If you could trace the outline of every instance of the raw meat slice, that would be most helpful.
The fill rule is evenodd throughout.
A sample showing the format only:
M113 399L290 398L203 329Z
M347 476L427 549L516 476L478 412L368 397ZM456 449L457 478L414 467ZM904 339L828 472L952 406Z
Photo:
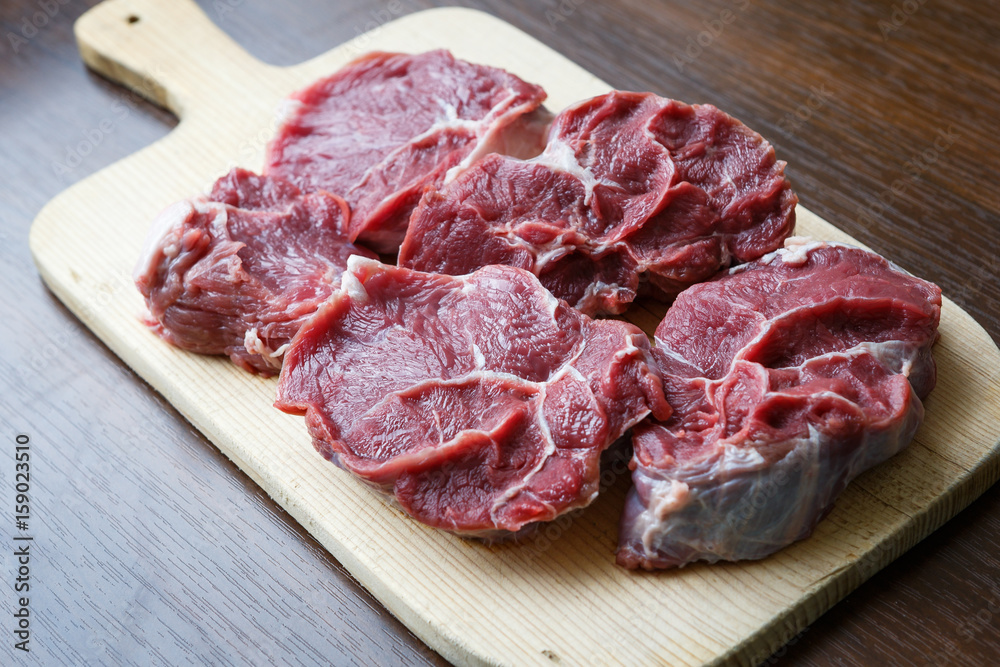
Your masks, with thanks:
M762 558L793 542L808 537L848 483L860 473L894 455L909 443L923 417L922 401L935 385L935 368L930 349L936 339L941 303L939 288L910 275L874 253L857 248L793 238L781 250L682 292L657 329L655 353L673 413L667 421L648 420L634 430L633 486L621 521L618 563L630 568L666 568L694 562Z
M551 116L540 106L546 95L541 87L530 84L502 70L457 60L445 50L414 55L377 52L359 58L336 73L294 94L268 151L266 173L283 177L306 191L322 189L342 195L352 208L350 236L383 253L395 253L402 241L410 214L426 186L437 186L482 155L495 151L528 158L541 152Z
M550 295L530 272L494 265L463 277L427 274L352 256L339 292L302 328L286 354L275 406L289 413L305 415L316 449L333 462L395 497L404 510L425 524L472 536L490 537L508 534L590 503L598 491L600 453L651 411L661 419L669 416L659 379L649 368L650 342L640 330L625 322L592 320Z
M505 264L531 270L556 295L588 314L624 312L642 286L660 298L670 299L687 286L710 277L733 260L749 261L778 248L794 227L795 198L770 145L747 127L710 105L691 106L647 93L614 92L576 104L556 116L543 155L528 161L494 155L482 159L441 190L428 192L416 208L400 253L400 264L414 269L459 275L490 263Z
M155 220L134 275L136 284L146 301L151 325L158 334L172 344L201 354L226 354L240 367L266 375L275 375L281 364L281 355L300 326L337 287L348 257L353 254L375 257L372 252L348 243L345 229L349 214L345 201L324 191L303 196L297 187L279 178L258 176L238 168L216 181L210 193L177 203L167 209Z

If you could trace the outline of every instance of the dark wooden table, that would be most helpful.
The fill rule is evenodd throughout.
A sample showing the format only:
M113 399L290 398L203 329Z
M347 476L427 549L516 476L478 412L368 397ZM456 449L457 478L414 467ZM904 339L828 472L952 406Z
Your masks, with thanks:
M0 304L0 421L2 425L0 544L4 557L0 663L43 664L444 664L364 591L310 536L96 339L46 290L34 267L27 246L28 227L42 205L61 190L171 131L174 118L85 70L76 52L71 23L94 2L79 0L5 0L0 7ZM489 11L533 35L619 88L652 91L691 102L713 102L772 140L804 205L917 274L932 280L1000 341L1000 120L1000 4L994 0L849 2L734 0L658 2L570 0L531 3L487 0L463 3ZM997 664L1000 657L1000 487L995 488L841 602L764 664ZM392 17L438 4L423 0L337 1L200 0L207 13L250 52L270 63L291 64L323 52ZM18 433L30 438L31 488L29 530L14 529L14 457ZM32 535L28 594L15 592L14 535ZM18 596L29 596L30 654L13 649Z

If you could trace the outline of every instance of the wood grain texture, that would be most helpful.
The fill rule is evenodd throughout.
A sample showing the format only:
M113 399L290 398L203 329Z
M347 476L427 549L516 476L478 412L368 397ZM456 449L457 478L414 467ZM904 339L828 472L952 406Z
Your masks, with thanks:
M258 169L278 99L322 74L334 70L361 52L356 41L290 69L265 66L245 54L187 2L112 1L90 12L77 23L77 37L87 64L177 112L182 122L167 138L93 176L57 198L40 213L32 229L31 246L43 277L56 294L107 344L283 506L400 619L450 661L469 664L632 663L750 663L774 650L854 587L950 517L996 479L1000 354L982 329L951 303L946 303L937 353L940 379L923 427L909 450L855 482L811 538L759 563L698 566L652 576L625 572L612 564L617 517L626 483L623 474L590 510L549 527L533 544L487 547L419 526L313 453L301 421L270 409L275 383L247 375L223 360L199 357L165 346L138 322L141 303L128 278L151 217L167 204L204 187L233 164ZM461 9L413 15L379 27L363 48L412 51L444 47L469 60L501 66L547 87L553 109L610 88L557 54L493 18ZM851 240L801 207L799 229L820 239ZM510 595L502 610L482 605L498 589ZM193 49L173 39L181 30L192 37ZM651 616L662 632L641 632ZM114 211L104 204L115 197Z
M5 185L0 190L2 295L6 317L1 326L4 425L31 432L44 462L40 524L53 560L33 609L44 622L37 664L67 663L70 655L106 657L102 662L138 664L212 660L221 664L271 661L253 648L280 645L279 662L313 663L408 664L434 658L373 604L300 529L102 347L39 285L26 248L27 225L42 204L58 190L163 134L170 118L82 70L68 28L85 3L71 2L18 52L0 43L0 165ZM682 72L670 60L684 42L735 2L607 3L495 2L473 2L528 31L618 87L653 90L691 101L710 101L746 120L776 144L805 203L859 238L935 282L1000 339L1000 291L997 281L996 135L987 131L1000 97L998 93L997 12L995 3L927 4L883 41L876 22L893 14L893 3L755 3ZM1000 576L994 537L1000 528L1000 496L997 488L841 602L766 664L992 664L1000 648L995 588ZM254 54L276 64L293 64L363 32L386 4L305 0L277 5L258 0L216 3L200 3L217 23ZM114 129L70 173L56 173L52 165L108 117L116 118ZM904 166L953 121L960 130L955 144L937 156L935 169L911 177ZM0 7L5 36L39 9L35 2L15 0ZM218 567L192 568L188 546L204 525L217 526L210 542L194 541ZM787 116L810 100L811 85L838 91L796 125ZM218 508L236 504L246 527L233 531ZM239 586L224 583L228 553L238 554ZM879 201L887 204L875 223L859 220L859 210ZM139 580L145 613L118 604L132 596ZM905 197L883 196L897 179L904 179ZM181 540L163 541L161 527L170 525ZM311 581L322 581L323 594L303 594ZM119 119L112 104L127 101L129 114ZM193 494L185 491L191 477L204 479ZM403 2L405 14L430 3ZM278 604L273 613L260 605L263 597ZM206 630L199 619L220 619ZM48 525L59 514L58 532Z

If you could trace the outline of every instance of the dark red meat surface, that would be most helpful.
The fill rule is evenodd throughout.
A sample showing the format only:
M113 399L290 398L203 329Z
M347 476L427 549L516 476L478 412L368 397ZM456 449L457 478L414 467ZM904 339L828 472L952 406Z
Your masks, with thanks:
M359 239L380 252L395 253L404 236L407 220L426 186L438 186L480 156L494 151L528 158L541 152L550 115L541 107L545 91L502 70L455 59L449 52L439 50L416 55L377 52L366 55L293 95L276 136L268 148L266 173L287 179L306 191L324 189L344 197L352 208L351 240Z
M659 568L679 566L695 561L758 559L808 535L852 479L908 445L923 417L922 401L935 385L935 367L931 354L940 316L941 296L938 287L910 275L872 252L846 246L795 239L784 249L682 292L657 328L655 354L673 414L666 420L648 420L634 429L633 487L622 516L618 562L626 567Z
M300 326L336 288L349 255L375 256L371 252L346 241L347 206L342 199L322 191L303 196L297 187L279 178L258 176L237 168L216 182L210 194L179 202L165 210L154 223L134 275L136 284L146 301L154 330L170 343L201 354L225 354L243 368L266 375L275 374L281 363L281 354Z
M531 270L556 295L588 314L623 312L641 288L668 300L690 284L707 279L734 260L746 262L778 248L793 229L795 198L770 145L743 124L710 105L692 106L646 93L613 92L574 105L556 116L544 154L527 161L495 155L483 158L439 191L428 192L414 213L399 259L401 265L420 270L460 275L487 264L505 264Z
M507 534L589 503L597 495L600 453L651 411L663 419L668 415L658 377L650 371L650 342L639 329L622 321L594 321L549 295L532 274L512 267L492 266L462 277L428 274L352 257L340 290L298 333L286 355L275 405L288 413L304 414L316 448L327 458L393 496L409 514L429 525L467 535L492 536Z

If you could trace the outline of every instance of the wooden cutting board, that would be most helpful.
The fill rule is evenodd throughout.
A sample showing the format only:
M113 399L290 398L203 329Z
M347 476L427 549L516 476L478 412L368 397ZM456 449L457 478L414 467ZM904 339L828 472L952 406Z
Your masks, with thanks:
M548 527L530 544L488 546L429 529L409 519L314 452L302 420L271 408L276 382L251 376L223 359L184 353L160 341L139 322L142 302L129 277L151 220L164 206L200 191L234 165L260 170L264 147L275 127L274 113L280 98L370 49L417 52L446 46L461 58L506 68L545 87L553 110L610 87L527 35L488 15L463 9L434 10L404 17L299 66L273 67L253 59L216 28L190 0L111 0L86 13L75 26L81 52L87 65L177 113L181 123L166 138L72 187L48 204L33 223L30 244L43 279L94 332L298 520L406 625L447 659L460 664L749 664L759 662L862 582L959 511L993 483L1000 472L1000 353L980 326L948 300L944 305L938 346L939 385L927 403L927 417L912 446L854 482L810 538L760 562L695 566L659 573L630 573L613 565L618 515L630 480L618 470L606 474L607 488L591 508ZM824 239L852 242L849 237L800 206L798 232ZM638 309L632 318L648 332L654 328L660 313Z

